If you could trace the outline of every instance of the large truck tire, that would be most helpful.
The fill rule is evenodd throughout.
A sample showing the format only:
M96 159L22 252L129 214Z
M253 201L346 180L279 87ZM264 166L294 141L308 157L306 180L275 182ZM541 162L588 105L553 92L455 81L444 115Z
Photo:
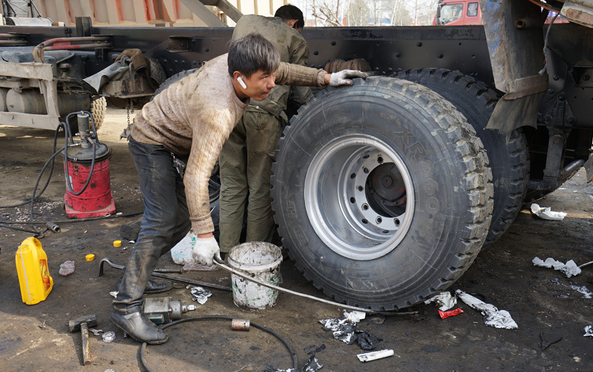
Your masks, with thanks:
M107 101L105 97L99 97L91 102L91 114L92 114L96 130L99 130L105 120L107 107Z
M273 206L282 241L296 265L314 285L339 301L376 310L395 310L413 305L448 287L470 266L483 245L491 221L493 189L487 155L474 130L452 104L434 92L418 84L394 78L370 77L365 80L356 79L352 87L330 88L308 102L291 121L280 141L273 168L272 185Z
M398 72L395 77L418 83L435 91L449 101L465 116L467 120L475 129L487 152L489 160L489 165L492 170L494 189L494 206L491 226L484 246L491 244L504 234L514 221L521 209L529 181L529 152L525 136L520 130L514 130L510 135L508 144L505 135L498 131L485 129L498 99L498 94L483 83L458 71L451 71L446 69L426 68Z

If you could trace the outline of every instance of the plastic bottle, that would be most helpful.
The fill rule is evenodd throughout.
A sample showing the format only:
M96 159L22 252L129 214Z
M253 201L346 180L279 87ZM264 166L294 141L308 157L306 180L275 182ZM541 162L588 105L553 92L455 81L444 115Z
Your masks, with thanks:
M34 305L46 299L53 287L53 280L49 274L46 254L43 250L40 241L32 236L23 241L16 252L15 258L22 298L27 305Z

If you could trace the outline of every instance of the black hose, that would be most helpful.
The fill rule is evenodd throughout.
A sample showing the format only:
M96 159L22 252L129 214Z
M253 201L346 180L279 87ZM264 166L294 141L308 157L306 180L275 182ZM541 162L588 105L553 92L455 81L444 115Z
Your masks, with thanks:
M162 326L161 328L164 329L183 323L191 321L210 320L233 320L234 318L229 316L219 315L208 315L204 316L184 318L179 320L177 320ZM266 327L250 322L250 325L271 334L283 343L290 353L293 363L293 368L298 371L298 363L295 351L285 339L277 333L270 329ZM139 352L140 360L144 368L149 372L154 372L154 370L149 367L145 357L145 353L147 344L145 341L139 348Z
M98 137L97 139L94 120L91 113L86 111L82 111L78 112L69 113L66 118L66 122L64 126L66 130L67 134L65 137L66 144L64 149L65 163L65 174L66 186L67 190L75 196L79 196L85 191L89 184L93 174L96 157L96 145L95 141L92 141L93 153L91 162L90 171L87 179L83 187L80 191L76 192L73 189L70 179L68 171L68 138L70 138L72 144L73 142L72 138L72 134L70 131L69 121L71 116L76 114L77 115L80 113L84 113L88 114L91 119L92 124L93 128L93 132L98 143Z
M54 166L54 162L52 162L50 169L48 178L43 188L38 195L35 196L35 192L33 192L33 200L35 200L41 196L48 186L52 175ZM63 127L63 123L60 123L56 129L54 135L53 153L56 154L57 140L59 130ZM18 204L6 206L0 206L0 209L7 208L12 208L24 205L31 203L31 201L27 201ZM38 176L36 185L38 184L43 173L43 169ZM64 150L61 148L60 152ZM45 168L47 164L43 167Z

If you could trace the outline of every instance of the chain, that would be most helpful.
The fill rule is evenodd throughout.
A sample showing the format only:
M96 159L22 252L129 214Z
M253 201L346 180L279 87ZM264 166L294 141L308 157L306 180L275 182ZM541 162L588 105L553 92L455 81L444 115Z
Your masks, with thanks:
M130 99L128 100L127 109L127 120L128 128L129 128L131 123L130 119L130 115L133 108L132 103L132 99Z

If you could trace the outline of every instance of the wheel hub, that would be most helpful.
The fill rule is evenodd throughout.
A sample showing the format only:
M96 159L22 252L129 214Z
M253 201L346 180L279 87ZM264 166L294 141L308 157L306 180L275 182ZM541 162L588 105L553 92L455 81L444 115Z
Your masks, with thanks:
M351 135L338 138L323 147L314 158L308 170L305 185L305 201L309 219L320 238L336 253L349 258L361 260L368 260L383 256L393 250L405 235L411 223L413 211L413 188L410 174L400 156L391 148L383 142L373 137L365 135Z

